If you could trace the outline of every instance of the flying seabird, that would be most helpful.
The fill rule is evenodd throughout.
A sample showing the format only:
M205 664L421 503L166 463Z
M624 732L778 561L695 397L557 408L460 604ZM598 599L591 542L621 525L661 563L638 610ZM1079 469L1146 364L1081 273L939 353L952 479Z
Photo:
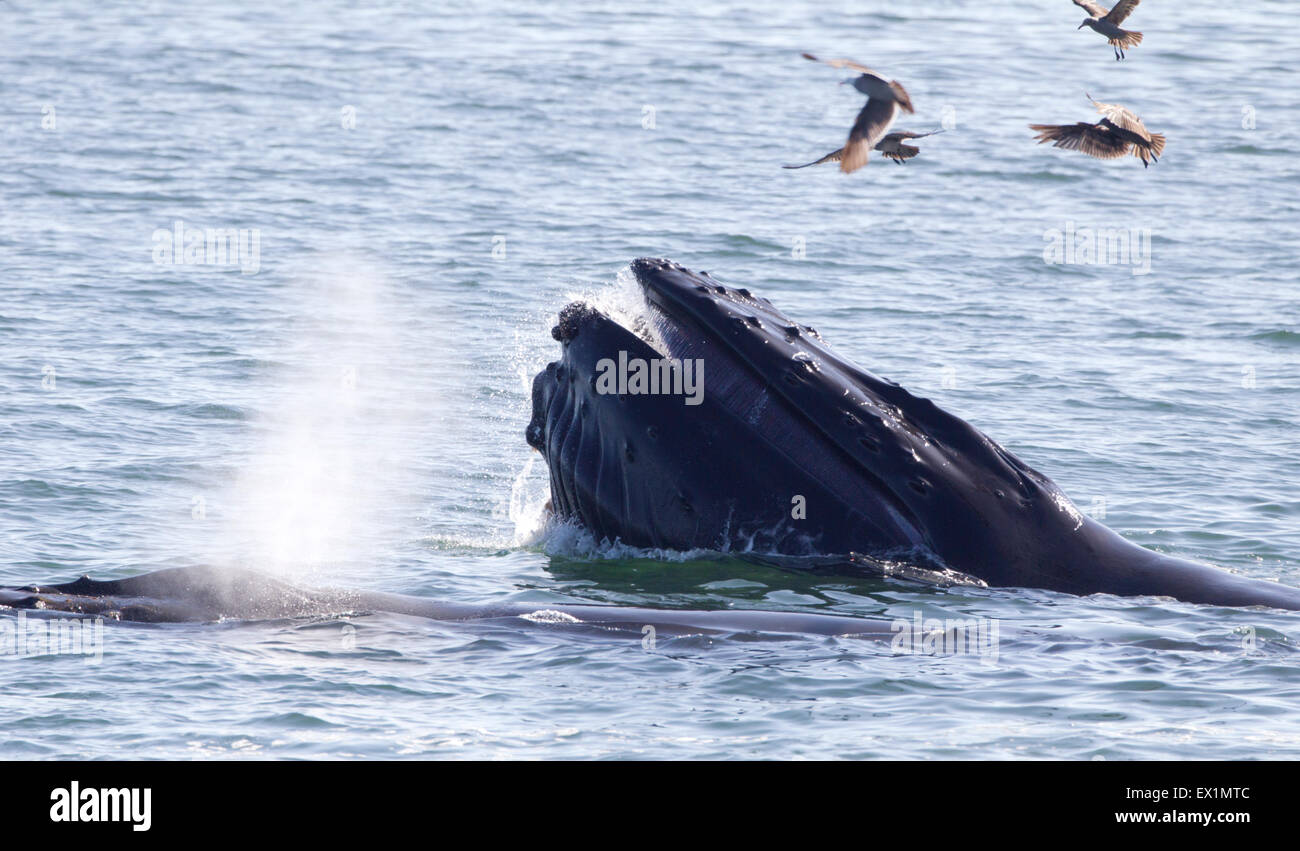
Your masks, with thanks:
M1108 41L1114 48L1116 61L1125 57L1125 49L1138 45L1142 40L1143 36L1142 32L1125 30L1119 27L1141 0L1121 0L1110 10L1090 0L1073 0L1074 4L1084 9L1089 15L1077 29L1086 26L1107 37Z
M1103 117L1101 122L1109 127L1113 133L1132 143L1134 155L1143 161L1145 167L1149 166L1150 161L1158 162L1158 157L1163 153L1166 139L1164 135L1151 133L1146 129L1140 117L1128 109L1118 104L1107 104L1098 102L1087 95L1088 99Z
M919 133L911 131L899 131L888 133L874 146L874 150L881 151L884 156L892 159L900 165L907 159L913 158L919 154L920 148L902 143L904 139L917 139L943 132L943 130L936 130L924 133ZM787 165L782 168L797 169L820 164L826 162L841 162L844 148L840 148L815 161L799 165Z
M810 53L802 53L804 58L814 61L822 61L836 68L848 68L860 72L856 78L849 80L858 91L868 96L868 100L859 113L851 130L846 144L839 151L818 162L837 157L842 172L851 173L867 163L869 152L881 141L901 108L912 114L914 110L906 90L898 82L885 79L867 67L845 59L822 60Z
M917 139L943 132L943 130L936 130L923 133L919 133L912 131L900 131L888 133L874 146L875 150L881 151L883 155L893 160L900 165L906 160L917 156L921 150L916 146L904 144L903 140Z
M1162 154L1165 146L1165 136L1147 131L1141 119L1134 113L1121 105L1100 103L1087 96L1103 118L1095 124L1081 122L1071 125L1050 125L1030 124L1030 129L1040 132L1036 138L1040 143L1052 141L1055 147L1080 151L1094 157L1107 159L1120 157L1131 151L1147 167Z

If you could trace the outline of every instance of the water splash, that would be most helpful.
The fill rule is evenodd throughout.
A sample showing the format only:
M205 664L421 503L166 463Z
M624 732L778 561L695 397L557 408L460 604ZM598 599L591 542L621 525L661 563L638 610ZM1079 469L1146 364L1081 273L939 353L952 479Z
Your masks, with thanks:
M615 281L584 288L570 289L558 300L519 323L515 330L515 352L510 361L512 371L518 376L524 401L517 417L521 423L527 423L531 416L531 396L533 377L559 355L550 332L561 307L569 302L582 301L609 315L625 327L636 329L645 336L650 344L662 350L663 346L654 336L651 324L645 321L648 309L643 293L629 267L624 267L616 276ZM513 479L508 506L508 516L513 528L513 546L530 546L542 541L553 532L548 523L546 505L549 499L549 478L544 464L538 464L539 455L530 449L522 467ZM520 428L520 444L524 445Z

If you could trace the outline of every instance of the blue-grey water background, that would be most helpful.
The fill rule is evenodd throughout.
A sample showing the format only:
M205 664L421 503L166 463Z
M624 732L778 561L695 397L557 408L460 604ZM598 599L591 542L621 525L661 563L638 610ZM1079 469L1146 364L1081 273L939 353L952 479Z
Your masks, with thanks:
M1300 238L1296 57L1300 16L1293 3L1142 3L1128 23L1147 37L1122 63L1069 2L973 3L471 3L79 4L12 0L0 14L0 585L115 577L181 564L253 567L308 584L377 589L459 601L589 601L659 607L760 608L882 617L995 617L1004 632L996 665L968 656L911 656L850 639L681 638L644 648L639 636L590 636L534 625L475 627L376 614L251 624L105 625L102 663L71 656L0 658L0 755L7 757L622 757L1289 758L1300 754L1300 623L1294 614L1012 589L937 589L882 580L800 576L719 557L631 552L539 526L546 469L524 442L530 376L558 352L548 332L557 309L581 294L626 304L625 264L638 255L666 256L767 296L855 361L970 420L1137 544L1300 586ZM780 169L838 147L861 101L835 70L799 59L801 50L854 57L905 83L917 108L898 128L947 128L904 167L876 158L861 172ZM1092 120L1085 94L1129 105L1170 142L1152 168L1036 146L1026 124ZM259 229L259 268L155 263L154 232L185 226ZM1130 227L1150 235L1149 266L1045 263L1052 230Z

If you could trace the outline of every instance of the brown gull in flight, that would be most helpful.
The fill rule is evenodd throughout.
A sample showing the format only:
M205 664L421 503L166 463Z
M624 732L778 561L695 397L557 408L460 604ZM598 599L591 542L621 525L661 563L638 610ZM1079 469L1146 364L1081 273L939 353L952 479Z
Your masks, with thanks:
M1090 0L1073 0L1074 4L1084 9L1089 15L1077 29L1086 26L1107 37L1115 52L1116 61L1125 57L1125 50L1142 42L1143 34L1137 31L1125 30L1119 27L1141 0L1121 0L1110 10Z
M1123 156L1131 151L1147 167L1163 153L1166 139L1164 135L1148 132L1139 116L1121 105L1096 102L1089 94L1089 99L1103 118L1097 123L1078 122L1072 125L1029 125L1031 129L1039 132L1037 139L1040 144L1051 140L1055 147L1080 151L1094 157L1109 159Z
M837 154L841 172L853 172L867 163L869 153L880 142L895 119L900 108L910 113L914 112L909 96L901 84L884 78L865 66L845 59L822 60L812 54L803 53L804 58L814 61L822 61L836 68L847 68L860 72L858 77L843 82L851 82L855 89L869 97L857 117L846 142Z
M881 151L883 155L893 160L900 165L906 160L917 156L921 150L916 146L904 144L904 140L917 139L943 132L943 130L936 130L924 133L919 133L911 131L896 131L887 134L874 146L874 150ZM787 165L782 168L797 169L820 164L826 162L841 162L844 148L840 148L815 161L799 165Z

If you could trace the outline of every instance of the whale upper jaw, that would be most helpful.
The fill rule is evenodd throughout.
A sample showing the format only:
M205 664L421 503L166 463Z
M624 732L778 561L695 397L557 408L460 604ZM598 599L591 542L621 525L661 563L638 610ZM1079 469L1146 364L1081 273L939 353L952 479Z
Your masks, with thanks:
M586 327L604 336L606 348L613 349L623 344L635 346L634 340L646 344L665 357L680 357L682 344L690 339L719 332L727 333L726 323L748 322L752 328L763 328L761 316L768 321L768 326L790 334L809 334L820 340L813 328L795 325L779 313L767 299L753 296L747 289L727 287L706 273L696 273L670 260L654 258L640 258L633 261L630 268L644 295L647 312L625 321L584 301L571 302L562 309L551 332L554 339L566 345L577 337Z
M633 261L630 268L644 294L658 338L671 348L683 334L709 336L722 340L743 336L771 336L792 344L800 336L807 336L821 345L826 344L812 327L795 323L779 311L768 299L753 295L747 288L727 286L705 272L697 273L670 260L655 258L640 258ZM772 361L791 352L774 351Z

